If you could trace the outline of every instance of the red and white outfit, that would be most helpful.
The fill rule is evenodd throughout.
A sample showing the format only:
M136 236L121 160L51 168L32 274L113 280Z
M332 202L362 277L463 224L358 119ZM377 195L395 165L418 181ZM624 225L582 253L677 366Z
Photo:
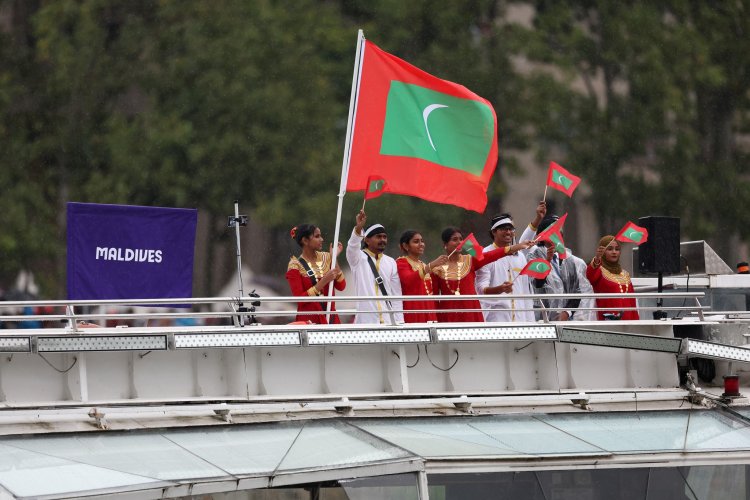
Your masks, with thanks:
M398 272L401 283L402 295L408 295L425 296L425 300L403 301L404 311L417 310L432 310L432 312L404 312L404 319L406 323L424 323L430 321L437 321L437 315L435 311L436 305L432 297L433 293L433 284L431 275L426 270L426 265L422 262L418 260L414 260L407 256L403 256L396 259Z
M439 266L433 269L433 279L435 294L450 295L477 295L475 284L476 271L506 256L509 247L502 247L483 254L483 260L478 260L470 255L459 255L458 262L451 262L447 265ZM477 299L469 300L449 300L438 301L438 309L477 309L477 311L442 312L438 314L438 322L484 322L484 315L478 310L482 307Z
M297 257L291 257L288 266L286 277L293 296L328 296L329 285L325 286L322 292L317 291L306 269ZM326 312L327 302L305 302L298 304L296 321L308 321L318 324L327 324L326 314L299 314L305 312ZM327 252L316 252L316 258L314 262L307 262L317 281L321 279L331 268L331 255ZM334 288L342 292L347 285L342 273L334 283ZM330 323L341 323L338 315L332 313ZM335 304L331 304L331 311L335 311Z
M629 274L626 270L622 269L619 274L614 274L602 266L594 266L593 261L587 265L586 276L590 282L593 288L595 293L633 293L634 289ZM604 314L615 314L620 315L620 319L625 320L639 320L639 315L637 310L624 310L624 308L630 308L637 307L637 303L635 298L596 298L596 307L604 309L597 312L597 319L604 320Z

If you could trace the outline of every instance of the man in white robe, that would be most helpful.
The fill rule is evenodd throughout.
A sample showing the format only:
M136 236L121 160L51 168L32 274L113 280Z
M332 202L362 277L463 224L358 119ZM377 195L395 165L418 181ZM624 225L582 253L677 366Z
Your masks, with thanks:
M357 296L400 296L402 292L396 261L383 253L387 245L387 234L384 227L379 224L373 224L365 230L366 216L362 209L356 216L356 224L347 245L346 255L353 277L354 291ZM402 301L384 300L357 302L357 312L354 323L363 324L381 324L404 323L403 312L390 312L403 310Z
M519 276L520 272L527 263L527 250L523 250L515 254L510 255L478 270L476 276L477 294L495 295L495 297L480 301L483 309L488 309L483 312L486 322L511 322L516 321L535 322L535 315L533 309L534 304L532 299L525 299L515 298L514 295L529 295L534 293L531 280L525 275ZM493 244L485 247L484 251L515 244L515 227L512 217L506 213L493 217L490 223L490 234L493 239ZM546 213L546 205L543 201L538 204L535 218L525 229L519 241L529 241L534 239L537 227Z

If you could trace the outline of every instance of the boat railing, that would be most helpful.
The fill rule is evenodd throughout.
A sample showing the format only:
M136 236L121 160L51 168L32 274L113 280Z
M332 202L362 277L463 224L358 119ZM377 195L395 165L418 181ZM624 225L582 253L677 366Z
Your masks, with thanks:
M507 295L450 295L431 297L442 302L440 309L407 309L394 306L396 302L425 301L425 296L326 296L219 297L144 299L0 301L0 328L11 329L61 327L76 331L85 327L108 326L173 326L277 324L294 321L295 317L318 316L321 312L297 311L297 304L310 302L326 304L331 301L337 303L336 315L347 317L344 321L356 313L356 303L364 301L383 302L388 324L397 325L396 313L435 312L483 312L492 310L485 301L512 298ZM668 293L638 292L605 294L586 293L566 294L520 294L511 296L517 303L522 300L532 300L534 307L514 307L515 311L535 311L539 322L550 323L551 313L570 309L564 305L552 306L550 302L563 304L569 299L631 298L649 303L661 299L682 299L683 303L677 306L649 305L642 304L617 310L638 310L642 320L651 319L651 312L659 310L676 318L696 318L703 321L710 308L701 304L704 292L672 292ZM448 307L445 302L472 300L480 300L480 308ZM578 305L577 311L595 311L610 310L595 306L592 299L590 306ZM731 313L738 319L750 319L750 313L743 310ZM729 313L720 312L728 317Z

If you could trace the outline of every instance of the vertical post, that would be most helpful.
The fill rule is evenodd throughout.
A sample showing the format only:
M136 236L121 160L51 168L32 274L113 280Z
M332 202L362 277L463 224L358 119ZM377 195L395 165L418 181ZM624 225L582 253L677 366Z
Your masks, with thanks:
M238 279L238 291L239 295L238 304L238 312L241 313L245 310L242 299L244 294L242 275L242 270L240 233L240 229L239 200L234 200L234 217L231 221L230 226L233 226L235 230L236 246L236 256ZM239 313L238 318L239 326L244 326L244 316Z
M654 319L663 319L667 318L667 313L657 308L661 308L663 304L663 300L661 296L663 292L663 273L659 270L657 280L657 292L661 295L656 299L656 304L657 310L652 313Z
M429 493L427 476L426 471L422 470L417 472L417 482L418 494L419 500L429 500Z
M346 190L350 160L351 144L354 131L356 111L359 92L359 87L362 68L362 60L364 56L364 48L363 43L364 39L363 30L359 29L357 37L357 45L353 75L352 86L346 135L342 165L342 171L338 196L337 214L332 249L332 268L336 265L338 250L338 244L343 204L343 200ZM334 281L329 282L328 297L332 296L333 292ZM327 301L327 310L329 314L331 310L332 301Z

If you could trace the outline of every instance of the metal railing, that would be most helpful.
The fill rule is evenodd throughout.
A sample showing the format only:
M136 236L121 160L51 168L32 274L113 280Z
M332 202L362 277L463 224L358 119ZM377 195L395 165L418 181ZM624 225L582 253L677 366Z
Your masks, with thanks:
M353 316L357 311L351 307L341 307L342 303L350 306L362 301L399 302L434 300L442 303L440 308L432 309L406 310L402 307L388 309L384 311L392 325L396 324L395 313L410 313L485 312L497 309L481 306L483 301L502 299L531 300L534 304L533 308L516 307L515 311L533 311L538 314L539 321L546 323L550 322L550 313L562 311L570 308L549 306L550 300L563 302L568 299L632 298L639 300L664 298L684 300L684 306L641 306L618 309L625 310L636 310L642 313L654 311L673 312L683 316L697 317L702 321L710 309L699 302L704 292L650 293L579 294L457 295L423 296L374 296L296 297L292 296L258 297L254 296L150 299L97 300L5 301L0 303L0 328L42 328L46 326L65 327L73 331L90 326L172 326L159 323L182 321L197 324L213 324L242 325L252 323L276 324L293 321L295 317L316 316L327 313L296 311L296 305L303 303L326 303L332 301L339 304L339 309L333 313L342 316ZM448 307L445 302L479 300L481 307L473 308ZM286 310L264 310L263 306L272 304L292 306ZM577 311L606 311L612 308L579 307ZM738 310L737 317L747 317L748 312ZM52 310L47 314L38 312Z

